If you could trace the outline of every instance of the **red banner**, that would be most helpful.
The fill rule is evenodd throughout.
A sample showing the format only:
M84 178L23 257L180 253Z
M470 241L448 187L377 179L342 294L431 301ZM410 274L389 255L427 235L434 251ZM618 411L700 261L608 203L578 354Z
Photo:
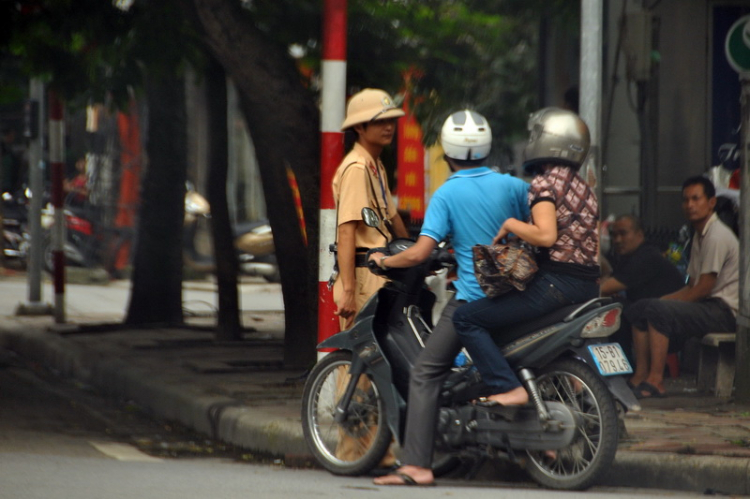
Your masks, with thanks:
M398 186L397 190L398 198L398 206L400 210L408 211L412 220L420 220L424 218L424 193L425 189L424 182L424 149L422 143L422 129L412 115L407 112L406 116L399 119L397 147L398 151Z

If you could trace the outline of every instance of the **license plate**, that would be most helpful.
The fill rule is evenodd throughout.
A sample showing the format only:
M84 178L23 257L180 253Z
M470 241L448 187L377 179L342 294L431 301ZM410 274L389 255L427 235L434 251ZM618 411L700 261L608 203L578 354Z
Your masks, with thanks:
M588 348L594 360L599 371L602 376L610 376L615 375L628 374L633 372L632 368L619 343L610 343L604 344L589 345Z

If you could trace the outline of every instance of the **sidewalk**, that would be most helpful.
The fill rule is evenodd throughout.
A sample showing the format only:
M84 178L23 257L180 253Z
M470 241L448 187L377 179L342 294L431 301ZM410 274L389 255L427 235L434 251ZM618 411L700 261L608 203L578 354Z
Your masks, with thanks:
M302 372L282 368L284 323L279 286L258 281L241 285L244 324L257 330L246 334L242 343L215 343L210 329L213 286L209 281L186 283L186 300L204 308L184 328L136 330L120 327L126 304L130 284L125 281L96 286L67 286L67 324L57 326L51 316L21 317L12 315L16 305L23 300L26 287L25 276L0 276L0 349L6 348L93 388L105 395L135 402L162 419L175 420L221 440L256 451L284 457L288 466L303 466L313 463L303 438L300 420L300 401L303 387ZM697 391L693 377L686 375L668 382L669 398L643 401L643 411L625 415L626 437L622 439L616 461L602 485L640 487L744 495L750 494L750 406L739 406ZM45 287L43 297L50 301L50 287Z

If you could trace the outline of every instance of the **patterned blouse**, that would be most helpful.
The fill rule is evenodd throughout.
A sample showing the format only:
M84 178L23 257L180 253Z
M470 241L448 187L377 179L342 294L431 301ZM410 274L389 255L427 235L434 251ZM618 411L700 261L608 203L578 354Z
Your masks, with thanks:
M599 218L598 201L594 192L582 178L573 169L566 166L553 166L532 180L528 196L530 207L541 201L550 201L555 204L556 210L558 239L552 246L541 250L540 261L550 260L556 270L562 270L569 265L560 266L555 264L572 264L570 269L578 268L572 272L576 274L582 273L594 277L594 270L599 275L599 239L598 224Z

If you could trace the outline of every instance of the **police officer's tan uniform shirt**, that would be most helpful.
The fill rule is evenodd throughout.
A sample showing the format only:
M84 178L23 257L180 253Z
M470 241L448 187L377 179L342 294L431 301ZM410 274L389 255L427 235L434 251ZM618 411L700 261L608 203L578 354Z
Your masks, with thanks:
M384 168L380 161L375 162L366 150L356 142L353 149L344 159L337 170L332 183L334 198L337 204L338 217L337 226L347 222L358 221L355 233L355 248L372 248L386 246L386 241L382 234L373 228L366 226L362 220L361 212L363 207L370 207L382 218L392 219L398 213L389 189ZM355 295L357 312L364 304L385 282L384 278L374 275L365 267L355 268L356 288ZM333 292L334 300L338 300L343 290L340 278L335 281ZM347 320L340 317L340 325L342 329L346 326ZM390 235L381 220L380 229L387 235Z
M362 208L367 206L375 210L380 218L392 219L398 213L390 191L382 162L374 160L364 148L359 143L355 143L354 147L344 159L337 170L332 183L334 199L337 204L338 217L337 226L346 222L362 220L361 212ZM355 234L355 243L357 248L364 248L383 247L386 242L381 234L376 230L361 223L357 227ZM389 234L382 223L381 228L385 234Z

